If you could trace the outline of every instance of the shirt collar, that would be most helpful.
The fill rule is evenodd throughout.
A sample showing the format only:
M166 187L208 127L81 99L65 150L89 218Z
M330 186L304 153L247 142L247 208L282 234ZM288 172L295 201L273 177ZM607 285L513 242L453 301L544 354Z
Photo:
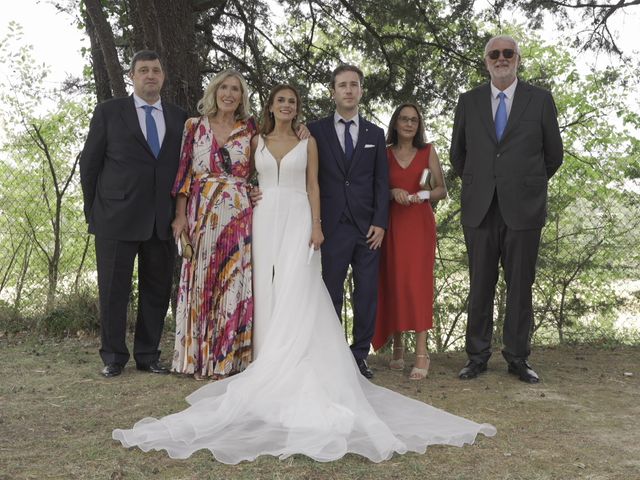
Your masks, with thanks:
M144 106L149 104L140 97L133 93L134 103L136 108L140 108ZM157 109L157 110L162 111L162 104L161 99L157 99L159 100L150 106L152 106Z
M353 121L356 128L359 128L359 115L357 114L353 117L351 119L347 119L342 116L336 111L335 113L334 111L334 125L339 123L341 121L339 120L349 121Z
M515 91L518 81L517 76L516 78L512 84L504 90L503 91L508 99L513 99ZM492 98L497 98L498 94L501 92L491 81L491 88Z

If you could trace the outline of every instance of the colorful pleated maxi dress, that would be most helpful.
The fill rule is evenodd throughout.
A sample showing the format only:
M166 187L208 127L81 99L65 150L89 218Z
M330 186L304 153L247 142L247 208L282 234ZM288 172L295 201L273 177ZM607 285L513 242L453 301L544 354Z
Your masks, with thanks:
M248 366L252 358L252 340L253 310L251 253L252 209L248 196L248 179L250 172L250 143L257 130L253 118L237 121L225 145L218 145L207 117L187 119L184 130L180 165L172 193L187 196L188 234L194 249L192 260L183 259L181 271L176 317L176 332L172 371L180 373L219 378L240 372Z

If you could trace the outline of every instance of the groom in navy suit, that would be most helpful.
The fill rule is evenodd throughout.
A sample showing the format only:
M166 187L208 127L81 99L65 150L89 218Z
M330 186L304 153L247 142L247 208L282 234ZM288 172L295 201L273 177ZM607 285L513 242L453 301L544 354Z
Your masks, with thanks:
M331 92L336 105L336 111L327 117L311 123L307 126L317 142L319 154L319 177L322 225L325 241L322 246L322 275L340 319L342 310L345 278L350 264L352 268L354 284L353 305L353 342L351 349L361 373L367 378L372 378L373 374L366 362L375 326L379 253L388 220L389 194L388 167L385 142L383 130L358 115L358 107L362 94L363 72L355 66L345 64L336 68L331 74Z

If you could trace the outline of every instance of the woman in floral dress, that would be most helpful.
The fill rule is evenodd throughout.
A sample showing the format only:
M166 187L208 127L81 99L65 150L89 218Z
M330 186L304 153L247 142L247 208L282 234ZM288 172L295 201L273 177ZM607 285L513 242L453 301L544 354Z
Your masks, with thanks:
M214 77L198 105L199 117L188 119L184 129L180 164L172 193L177 196L176 215L172 225L174 236L178 239L182 231L186 230L194 250L192 259L183 259L177 305L175 347L171 371L192 375L196 378L221 378L243 371L251 362L253 310L251 256L252 209L248 196L248 178L250 174L250 142L256 131L255 122L248 112L248 95L246 82L238 72L226 70Z

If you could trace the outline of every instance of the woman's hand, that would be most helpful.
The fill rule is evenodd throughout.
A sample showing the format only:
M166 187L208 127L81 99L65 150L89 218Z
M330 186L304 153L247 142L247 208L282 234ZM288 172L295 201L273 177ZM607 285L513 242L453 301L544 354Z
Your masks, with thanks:
M251 187L248 191L249 199L251 203L252 207L254 207L258 204L262 197L262 193L259 187Z
M406 190L398 188L391 189L391 194L394 200L401 205L408 206L412 204L411 196Z
M310 131L309 130L305 124L299 124L297 130L296 129L296 134L300 140L304 140L310 137L311 135Z
M319 224L314 224L312 231L311 238L309 242L310 247L312 244L315 250L319 250L321 245L324 241L324 236L321 228Z
M178 243L180 236L183 231L187 231L187 220L186 215L182 214L177 214L171 224L171 226L175 242Z

